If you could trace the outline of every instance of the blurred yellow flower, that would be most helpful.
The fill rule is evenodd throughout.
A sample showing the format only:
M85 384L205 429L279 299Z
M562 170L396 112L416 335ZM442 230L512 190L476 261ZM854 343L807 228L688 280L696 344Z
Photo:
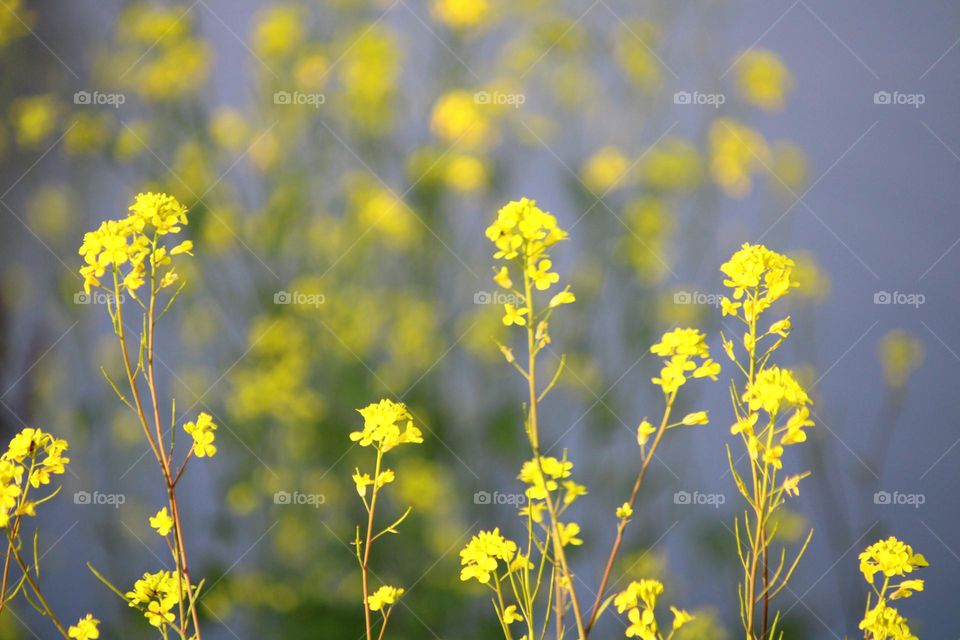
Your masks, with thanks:
M34 148L47 139L54 131L58 124L60 108L54 95L39 95L29 97L19 98L13 102L10 111L10 116L16 142L21 146L27 148Z
M290 4L277 4L264 9L257 15L252 37L252 48L260 56L267 59L289 55L299 45L306 35L306 28L305 16L302 7Z
M786 66L778 55L766 49L751 49L742 55L736 63L736 82L741 95L746 102L766 110L776 110L782 108L786 97L792 87L792 78Z
M446 184L456 191L463 193L473 192L483 187L487 183L488 177L486 167L482 160L474 156L458 154L450 158L443 173Z
M747 196L752 188L752 174L771 165L771 155L766 141L759 132L730 118L719 118L711 124L709 135L710 155L710 171L715 182L731 197L740 198Z
M885 380L888 385L895 389L900 389L905 386L911 374L922 365L925 355L923 345L916 337L903 330L898 329L889 332L881 339L879 347L879 354Z
M465 91L453 91L440 97L434 106L431 118L431 131L446 143L469 149L484 148L495 144L497 134L490 117L490 107L479 104L472 93Z
M582 180L588 188L599 196L619 187L626 186L625 179L631 163L620 150L613 146L605 146L588 158L581 169Z
M488 0L433 0L431 8L433 17L437 20L455 29L467 29L482 26L490 20L491 8Z

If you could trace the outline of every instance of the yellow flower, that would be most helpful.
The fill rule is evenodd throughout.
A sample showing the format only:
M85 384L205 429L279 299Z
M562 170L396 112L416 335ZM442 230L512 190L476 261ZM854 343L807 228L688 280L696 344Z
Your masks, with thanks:
M502 619L505 624L511 624L515 622L520 622L524 620L524 618L517 610L517 605L509 605L503 610Z
M797 286L790 280L794 261L761 245L752 245L745 243L730 259L721 266L721 272L725 274L724 285L733 289L733 300L743 300L742 304L745 321L750 322L780 298L788 293L791 287ZM736 315L739 307L728 301L721 301L724 310L731 309L730 314Z
M752 412L761 408L773 417L784 407L804 408L811 403L811 399L796 379L791 371L777 366L772 366L761 371L757 374L753 383L748 386L742 398ZM809 426L808 413L797 412L793 425L798 429L802 426Z
M923 568L928 566L926 559L920 554L914 553L912 547L892 536L884 540L881 540L869 546L859 555L860 569L867 581L872 583L875 573L880 572L887 578L906 575L919 568Z
M69 638L76 640L97 640L100 636L98 626L101 622L92 616L92 614L87 614L86 616L78 620L77 624L69 627L68 632Z
M772 161L770 151L766 141L760 133L730 118L719 118L711 124L709 135L710 173L714 180L730 197L741 198L745 197L750 193L752 186L752 174L769 166Z
M435 135L451 145L455 144L467 149L476 149L488 147L496 142L497 134L490 117L491 111L476 100L474 94L459 90L442 95L435 105L431 118L431 129Z
M679 609L671 605L670 609L674 616L672 627L673 632L679 629L694 619L695 617L684 610Z
M641 447L646 445L649 440L650 436L656 432L656 428L651 423L644 419L637 428L637 439L638 443Z
M922 343L916 338L903 330L893 330L885 335L880 342L879 354L885 380L888 385L896 390L905 387L911 373L917 369L922 364L924 357L924 351Z
M620 150L613 146L605 146L592 155L584 164L581 173L582 179L588 189L600 195L604 194L614 189L622 184L622 180L630 167L630 162Z
M212 416L205 412L201 412L195 422L188 422L184 424L184 429L193 439L193 452L198 458L207 457L212 457L216 454L217 449L214 443L217 426L213 422Z
M156 515L149 518L149 525L154 528L160 536L167 536L173 527L174 523L172 517L168 514L167 507L163 507Z
M501 287L505 289L511 289L513 285L512 281L509 275L509 271L506 266L502 266L501 268L494 277L494 281Z
M306 22L302 10L298 7L287 5L279 5L266 8L259 17L252 38L253 49L262 57L270 58L288 55L296 48L306 35Z
M364 419L363 430L350 433L350 439L364 447L373 445L385 453L397 446L403 444L418 444L423 442L422 431L414 426L412 417L405 404L394 402L388 399L383 399L377 403L373 403L358 411Z
M432 14L436 20L442 22L455 29L468 29L482 26L490 20L491 9L488 0L432 0Z
M176 574L169 571L161 571L153 574L145 573L142 578L136 581L132 590L125 595L130 607L136 608L142 611L145 617L151 625L159 628L166 624L171 624L176 619L172 609L180 602L180 597L186 595L186 586Z
M578 546L583 544L583 540L578 537L581 531L580 525L574 522L568 523L561 523L557 522L557 531L561 545L565 546L569 545Z
M488 583L492 575L497 571L498 561L502 561L509 567L517 555L517 545L512 541L506 539L499 532L499 528L492 531L481 531L471 539L460 554L462 568L460 578L463 582L474 578L482 584Z
M566 290L554 295L549 302L549 308L555 308L559 306L572 303L576 301L576 296L571 292Z
M383 609L388 606L395 604L404 593L404 589L385 585L380 587L377 591L367 597L367 603L371 611L378 611Z
M633 514L633 510L629 503L626 502L616 509L616 515L618 519L629 519Z
M709 420L707 411L700 411L688 414L682 419L681 424L687 426L708 424Z
M526 326L527 321L523 316L528 314L529 310L527 307L516 308L513 304L507 303L504 306L505 313L502 320L503 324L506 326L516 325L521 326Z
M778 55L768 50L754 48L742 55L736 65L736 81L740 92L745 101L766 110L771 111L782 108L786 95L791 88L792 80L789 71Z
M663 367L659 376L652 379L653 383L661 386L664 393L668 395L678 390L687 380L689 375L695 378L708 377L715 380L720 371L720 366L709 357L709 348L706 344L706 335L695 329L676 329L664 334L659 342L651 347L651 352L665 358ZM700 362L696 363L696 358L700 358Z

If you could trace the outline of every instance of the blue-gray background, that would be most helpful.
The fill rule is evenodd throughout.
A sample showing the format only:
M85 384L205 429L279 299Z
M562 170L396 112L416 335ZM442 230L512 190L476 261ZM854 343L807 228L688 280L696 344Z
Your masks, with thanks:
M857 572L857 552L883 534L896 534L929 559L926 590L902 606L924 638L960 638L954 607L960 586L960 523L957 513L960 334L957 272L960 262L960 36L960 5L949 2L797 2L692 2L673 8L664 90L713 90L739 52L750 47L766 47L780 54L793 74L795 88L782 112L753 116L749 122L770 138L790 137L810 155L810 181L801 191L774 199L758 195L742 200L710 200L717 227L704 227L706 253L701 263L679 256L672 266L677 278L664 284L718 291L717 263L744 241L761 240L784 252L799 248L813 252L833 283L829 297L803 318L816 333L792 359L814 364L817 372L816 443L822 453L820 490L804 490L796 506L817 530L811 548L780 608L805 620L813 637L853 637L865 590ZM698 437L675 441L665 448L652 518L640 525L655 542L663 532L677 601L692 606L710 603L730 609L735 574L715 570L696 543L737 511L723 449L726 442L724 391L719 384L701 399L716 419ZM51 551L46 576L72 617L98 605L107 595L85 572L81 560L103 560L114 545L136 549L136 542L115 543L116 528L107 533L82 520L69 502L54 513L50 543L63 531L65 540ZM32 68L4 65L4 76L35 73L37 84L57 72L57 60L44 58L48 46L80 72L83 46L109 32L119 4L83 0L34 3L40 16ZM45 296L62 297L49 279L30 295L31 304L6 324L3 397L10 411L32 424L36 407L13 401L35 372L33 363L73 321L51 312ZM70 180L77 166L24 155L4 163L3 245L24 264L60 268L16 216L37 184L51 176ZM246 48L230 32L246 34L257 3L211 0L198 9L201 27L217 48L218 64L211 86L223 101L241 102L248 91L243 75L251 64ZM479 229L497 201L524 194L538 197L568 225L579 217L564 188L571 178L556 156L566 157L564 137L526 153L530 163L507 178L502 194L470 211L472 229ZM910 379L884 461L872 460L879 426L890 414L877 352L879 337L898 327L912 333L924 345L924 364ZM580 409L546 409L559 434L569 431L562 444L601 468L626 459L615 438L605 437L596 449L589 422L604 403L589 401ZM590 332L615 371L594 396L621 396L627 406L649 374L630 368L637 355L618 355L617 345L603 344L603 308ZM507 489L511 482L485 477L484 469L515 470L519 457L511 454L494 466L473 457L475 437L452 438L447 461L466 476L466 489ZM72 451L79 479L67 482L67 492L91 487L90 469L111 454L99 438L79 436ZM643 126L648 145L676 120L679 132L693 134L700 118L672 105ZM581 110L573 137L595 135L616 141L623 123L587 107ZM722 492L730 499L717 512L686 509L670 500L675 491ZM217 473L203 470L191 506L199 514L212 513L219 502ZM131 188L122 182L103 178L94 190L100 211L119 210ZM97 358L90 332L72 335L52 346L79 360ZM485 246L468 246L462 235L448 242L476 273L486 273L488 256ZM607 536L595 521L609 510L598 506L589 528L599 542L580 556L590 577ZM920 507L875 504L871 490L923 495ZM418 21L399 9L386 20L419 41L431 41ZM923 95L921 107L874 104L877 90ZM924 295L919 307L874 304L878 291ZM566 13L588 22L605 14L607 4L571 3ZM268 527L258 525L230 543L240 558ZM88 365L64 378L79 389L93 383ZM215 637L247 637L243 623L215 629ZM97 210L75 211L83 229L103 217ZM412 64L404 73L410 88L426 82ZM217 555L217 534L210 527L201 548ZM402 174L400 158L381 164L389 175ZM645 409L634 405L623 419L634 424ZM434 46L425 56L449 57L446 47ZM720 53L713 59L697 58L700 47ZM214 521L198 514L193 524L199 529ZM440 367L427 375L444 377L452 370ZM626 300L620 310L643 314ZM562 266L575 270L576 258L565 258ZM426 17L425 8L411 1L409 7ZM847 515L840 525L830 505ZM458 261L449 256L445 268L459 269ZM4 428L15 429L19 422L8 416ZM70 421L55 427L69 437ZM124 471L130 460L109 463ZM584 253L592 248L582 243L571 245ZM734 621L723 616L735 637ZM696 239L697 225L685 231ZM621 431L619 444L631 442Z

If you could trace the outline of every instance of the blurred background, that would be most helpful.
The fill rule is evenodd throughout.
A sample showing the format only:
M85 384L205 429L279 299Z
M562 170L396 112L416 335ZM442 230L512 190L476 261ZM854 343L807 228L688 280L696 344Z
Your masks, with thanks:
M160 332L162 386L185 412L210 411L221 426L218 458L192 467L183 487L193 571L208 579L201 610L206 638L354 638L362 633L359 580L349 543L361 514L349 475L363 457L346 436L359 422L354 409L385 396L406 401L426 432L426 445L400 454L390 510L415 509L402 534L383 542L373 571L408 591L391 624L396 638L490 638L500 633L484 590L459 581L458 549L481 527L520 531L513 505L518 467L529 454L521 428L522 386L493 341L508 340L491 277L491 246L481 233L501 204L526 195L557 216L573 239L555 249L555 262L579 299L554 319L553 367L566 352L569 366L543 410L543 440L555 455L566 449L590 495L575 506L586 544L574 551L574 570L593 588L613 533L613 510L627 495L638 464L634 430L641 419L661 410L647 347L676 324L701 327L719 350L719 265L742 243L760 241L797 259L799 287L788 303L795 330L783 357L813 388L817 426L786 467L814 472L779 529L787 541L815 528L810 550L781 602L788 638L855 638L866 592L856 555L882 536L895 534L928 557L927 590L902 605L920 637L958 637L960 625L952 609L960 583L960 521L956 513L960 353L956 270L960 262L960 121L960 6L953 2L699 1L392 0L127 2L100 0L0 0L0 265L0 429L5 439L28 423L70 439L72 462L63 493L43 515L44 582L55 609L70 621L91 610L105 622L104 637L149 638L153 630L87 572L87 560L121 586L166 562L162 543L146 525L163 495L137 426L100 375L121 363L102 301L82 294L77 251L83 232L123 213L137 191L167 190L189 206L196 250L186 290ZM696 384L683 399L711 412L712 425L671 433L649 475L615 575L664 578L671 601L699 613L684 638L736 638L738 570L731 523L740 506L725 462L730 412L724 384ZM3 638L49 637L47 625L22 604L0 621ZM602 637L621 637L622 625L611 614L602 624Z

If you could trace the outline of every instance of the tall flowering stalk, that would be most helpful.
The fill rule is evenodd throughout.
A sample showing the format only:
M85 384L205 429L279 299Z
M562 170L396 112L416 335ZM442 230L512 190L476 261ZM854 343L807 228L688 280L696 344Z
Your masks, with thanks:
M355 536L355 553L361 572L366 640L383 639L393 607L404 593L404 589L384 584L372 593L370 587L370 562L373 543L381 537L389 533L397 533L397 527L410 515L411 509L407 508L400 517L381 530L377 531L376 512L381 489L396 480L395 471L384 466L384 456L399 445L423 443L422 431L413 424L412 417L404 404L385 399L358 410L364 421L363 429L350 433L350 439L363 447L371 447L377 452L372 473L356 469L353 478L357 492L362 501L367 514L364 535L358 524ZM377 611L382 617L379 633L374 635L373 615Z
M568 236L552 215L538 208L535 201L524 199L505 204L485 234L498 248L493 258L504 263L495 269L494 282L511 293L514 301L504 304L503 324L525 330L527 354L524 363L518 362L509 346L499 345L504 356L526 381L527 397L524 424L533 457L523 464L518 478L526 485L527 505L519 512L527 527L527 539L523 545L502 536L499 529L479 532L461 552L461 580L475 580L491 589L495 609L506 640L513 640L512 624L524 625L523 639L544 638L552 621L557 639L565 637L570 612L577 639L586 640L595 621L615 598L620 613L628 613L627 637L661 638L653 610L656 604L655 581L632 582L625 592L602 599L644 476L664 432L672 427L707 423L706 412L696 412L673 424L669 417L678 390L689 377L715 377L720 367L710 359L703 334L691 329L668 332L652 350L665 358L664 367L654 383L662 387L666 398L666 409L657 429L644 420L637 432L642 461L630 498L617 509L617 535L603 574L598 598L589 612L581 606L566 549L583 544L580 525L564 517L568 508L588 490L571 478L574 464L564 455L560 458L541 455L539 404L555 385L565 365L564 357L546 386L537 380L537 358L550 343L549 322L556 308L576 301L568 286L538 303L537 293L545 295L561 278L553 271L548 249ZM675 608L673 632L693 617ZM537 615L537 599L546 599L545 611Z
M53 499L61 490L62 486L53 487L55 477L64 473L70 460L64 454L68 448L67 441L37 428L27 427L14 437L0 458L0 529L6 534L7 542L0 582L0 615L19 594L42 615L50 620L60 635L67 640L94 640L99 637L99 621L89 614L68 628L59 620L41 589L39 582L40 573L37 540L39 532L35 533L31 544L32 554L25 557L22 526L25 518L35 517L39 506ZM21 574L14 577L14 563Z
M722 298L722 314L740 320L744 327L740 347L724 336L724 350L745 377L741 385L732 379L730 389L735 419L730 433L740 436L750 468L742 474L728 445L728 460L737 488L749 506L734 524L743 575L739 588L740 614L747 640L766 640L777 636L779 612L771 612L770 602L788 583L812 536L812 529L791 562L787 564L785 548L771 558L771 549L777 531L774 516L790 495L799 495L799 482L809 473L781 476L785 448L806 441L806 428L813 425L808 408L812 401L790 370L771 364L771 357L789 336L791 325L789 316L760 329L761 316L795 284L791 280L792 260L761 245L744 244L721 268L726 277L723 284L733 290L731 296Z
M928 563L923 555L915 553L911 547L893 536L870 545L859 555L860 570L873 593L868 593L865 614L858 628L865 633L864 640L917 640L917 636L911 632L907 621L896 608L889 605L890 601L908 598L924 589L924 580L905 577L915 570L927 567ZM877 573L882 577L881 585L876 584ZM900 578L900 582L892 583L895 578ZM876 602L871 606L874 597Z
M188 222L187 208L167 194L142 193L137 196L125 218L104 221L97 230L86 233L79 253L86 262L80 270L87 293L93 288L104 289L113 330L119 342L129 397L102 371L119 398L136 416L162 476L168 502L150 520L150 525L167 543L175 569L144 574L125 595L94 571L96 575L135 608L166 638L173 632L183 640L202 640L196 603L203 583L195 583L191 578L177 489L190 461L194 458L210 457L216 454L215 437L216 426L208 413L200 413L197 418L184 424L182 429L192 438L192 446L177 460L175 448L175 402L171 400L169 421L163 420L155 373L155 329L183 288L174 265L183 255L192 255L193 243L189 240L173 242ZM131 353L131 341L137 349Z

